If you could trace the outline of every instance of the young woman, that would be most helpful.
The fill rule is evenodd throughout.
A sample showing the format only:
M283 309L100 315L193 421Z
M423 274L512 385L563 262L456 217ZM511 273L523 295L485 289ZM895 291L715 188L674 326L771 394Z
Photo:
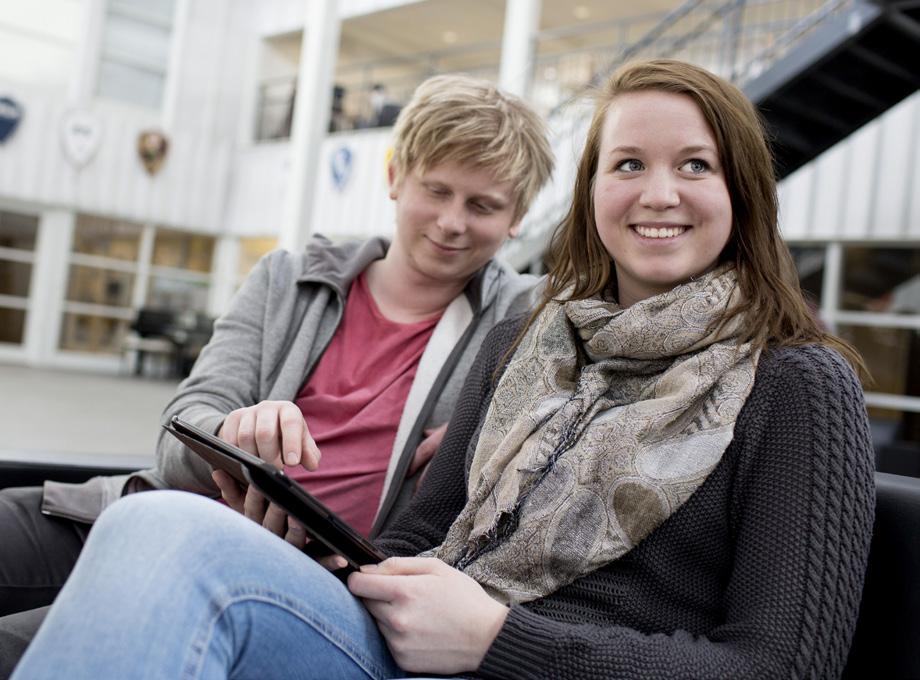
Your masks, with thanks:
M503 678L624 677L835 677L843 670L858 610L873 517L873 458L854 351L819 328L809 314L779 234L771 159L754 109L734 87L697 67L669 60L628 65L613 76L600 98L580 166L571 210L555 236L545 301L531 318L499 324L487 339L465 385L441 449L413 505L378 543L394 558L350 576L346 587L293 547L229 510L203 499L171 492L141 494L118 502L96 526L81 560L14 678L73 677L224 678L399 677L408 671Z

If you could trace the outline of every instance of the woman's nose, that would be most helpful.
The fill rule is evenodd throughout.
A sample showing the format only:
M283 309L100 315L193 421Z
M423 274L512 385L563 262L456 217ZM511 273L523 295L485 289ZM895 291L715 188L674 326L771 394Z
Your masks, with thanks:
M658 170L649 173L646 177L640 200L643 206L657 211L661 211L677 206L680 202L680 198L676 179L667 170Z

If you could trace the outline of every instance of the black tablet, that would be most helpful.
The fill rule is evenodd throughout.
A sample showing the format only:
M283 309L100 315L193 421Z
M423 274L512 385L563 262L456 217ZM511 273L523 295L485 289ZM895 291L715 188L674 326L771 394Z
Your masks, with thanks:
M226 471L244 486L251 483L270 500L282 508L301 523L310 537L326 546L330 551L342 556L353 570L364 564L377 564L387 557L352 527L281 471L262 460L174 416L169 424L162 426L213 467Z

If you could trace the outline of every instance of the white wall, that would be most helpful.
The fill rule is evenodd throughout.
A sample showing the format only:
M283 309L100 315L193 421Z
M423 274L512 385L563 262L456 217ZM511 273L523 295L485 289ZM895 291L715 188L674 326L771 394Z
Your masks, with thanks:
M246 111L245 102L255 98L255 64L258 54L259 38L253 33L251 23L258 5L250 0L189 0L187 21L182 36L177 77L175 109L171 113L171 122L176 130L186 130L217 144L238 142L242 113Z
M786 240L850 240L883 241L920 240L920 92L912 96L789 177L780 184L780 224Z
M145 109L97 98L90 104L103 128L102 142L93 160L81 170L73 167L64 156L61 139L62 118L69 107L66 87L43 80L25 84L22 79L0 77L0 93L11 95L23 104L24 116L15 134L0 147L0 199L25 201L211 233L222 232L231 170L241 139L250 139L248 124L256 94L254 62L259 42L251 27L254 4L248 0L190 0L184 22L175 32L178 69L169 75L174 95L164 110ZM152 178L145 172L136 154L137 136L142 130L165 126L171 145L163 168ZM37 47L20 57L19 64L34 57L40 62L55 51ZM0 10L0 27L14 24L10 8L21 3L9 3ZM62 8L81 5L73 0L54 0Z
M39 83L57 87L65 86L73 76L73 68L78 29L81 25L82 5L81 0L30 0L26 2L6 0L0 12L0 80L34 84Z
M308 0L258 0L258 14L254 24L259 35L264 36L279 35L303 30ZM394 7L412 4L423 0L339 0L339 17L344 20L348 18L385 10Z
M142 130L159 126L159 115L155 112L99 101L92 107L102 126L102 141L94 158L82 169L75 168L64 156L61 133L62 119L69 107L66 99L47 92L30 92L0 83L0 89L14 94L24 108L23 118L15 134L0 147L0 199L12 199L166 225L215 233L220 230L226 194L226 187L233 150L229 140L213 141L192 128L183 127L172 132L167 160L159 173L152 177L145 172L136 152L137 136Z
M340 133L327 137L323 143L312 220L313 230L334 238L359 237L392 233L394 216L392 203L389 199L386 178L386 156L391 143L391 131L387 129ZM273 235L278 234L290 163L290 150L287 142L269 142L242 149L234 162L225 217L226 233L245 235ZM339 188L334 181L331 166L333 156L339 148L347 148L351 155L351 165L347 180Z
M22 100L26 113L17 134L0 147L0 199L95 213L216 234L267 235L278 233L289 155L287 143L251 144L262 29L292 21L301 26L306 6L302 0L190 0L182 31L172 109L168 115L97 100L93 106L104 125L103 141L95 159L82 170L75 169L63 158L59 124L68 104L63 88L29 84L0 74L0 91ZM781 224L786 238L794 240L862 239L875 240L920 239L920 95L916 95L781 183ZM393 226L383 170L389 132L331 136L325 142L313 221L317 230L358 235L388 231ZM170 123L171 150L162 171L152 179L144 172L135 152L137 133L160 124L165 117ZM540 198L534 212L554 213L568 192L571 166L580 144L574 137L558 144L568 158L559 160L561 173L552 189ZM46 27L53 44L66 44L65 17L79 23L78 0L44 0L42 7L56 9ZM342 191L331 185L328 156L341 143L353 147L352 179ZM20 3L7 3L0 12L0 32L30 22ZM394 0L354 0L340 3L341 14L372 11L395 4Z

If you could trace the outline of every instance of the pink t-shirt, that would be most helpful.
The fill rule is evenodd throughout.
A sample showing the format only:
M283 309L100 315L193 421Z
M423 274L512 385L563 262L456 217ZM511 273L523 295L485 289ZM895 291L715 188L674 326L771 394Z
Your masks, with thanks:
M295 399L322 454L319 470L309 473L301 466L286 469L286 473L366 536L370 532L379 502L399 422L418 364L439 317L412 324L395 323L383 316L367 288L366 278L363 272L352 284L346 302L343 319L308 382Z

